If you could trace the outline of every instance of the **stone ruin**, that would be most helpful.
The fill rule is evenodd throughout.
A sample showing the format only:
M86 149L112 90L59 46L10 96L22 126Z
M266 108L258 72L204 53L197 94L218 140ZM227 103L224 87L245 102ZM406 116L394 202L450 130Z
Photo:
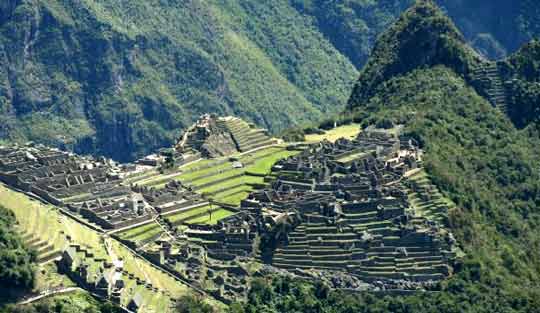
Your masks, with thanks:
M210 114L205 114L199 118L199 120L185 132L176 146L177 151L184 153L192 151L200 152L204 157L211 158L230 155L238 152L242 152L277 143L277 140L271 138L266 130L262 129L258 129L253 125L249 124L238 118L234 117L220 117Z
M310 280L322 280L337 288L349 290L412 290L428 288L451 274L457 249L452 235L438 222L417 214L408 201L408 188L430 192L408 182L407 174L422 167L422 152L414 140L400 135L398 131L387 131L368 128L353 140L341 139L333 143L325 141L308 145L300 154L277 162L272 168L273 172L267 179L270 187L252 193L234 210L238 213L221 220L215 225L184 225L182 229L165 224L160 216L207 205L207 201L179 182L171 181L161 189L122 185L118 175L118 166L106 160L78 157L58 150L32 145L0 148L0 180L12 186L37 195L46 200L66 207L105 229L118 229L154 220L172 235L172 240L153 239L138 251L157 265L177 274L189 284L207 292L226 303L247 297L247 287L253 274L245 265L262 256L262 238L276 238L267 263L259 274L267 272L286 273ZM182 139L177 151L195 148L214 156L232 152L226 146L232 142L236 151L247 151L260 144L269 145L260 131L241 139L237 135L249 133L233 118L217 118L205 115ZM229 129L229 137L215 137L206 143L202 138L213 128ZM201 147L215 139L221 150Z
M359 134L355 140L341 139L334 143L324 142L312 146L299 155L279 162L274 166L275 178L271 188L253 193L242 202L242 211L247 212L257 218L260 234L286 232L273 252L270 262L275 267L309 273L316 271L344 271L365 282L373 283L382 281L389 288L396 286L411 288L427 286L450 275L456 254L455 243L451 234L439 224L415 214L409 203L403 182L406 178L405 173L416 169L421 161L421 153L414 140L379 130L369 129ZM405 285L398 282L410 282Z
M75 213L79 214L90 222L105 229L116 229L151 220L153 212L142 195L133 192L130 187L123 185L120 176L120 170L114 162L103 158L97 159L89 157L84 157L39 145L29 144L24 146L14 146L0 148L0 181L40 199L70 210Z
M72 244L64 250L61 260L58 263L58 267L61 273L65 273L68 276L80 286L87 290L110 300L115 303L120 304L122 293L125 287L125 283L123 275L123 262L107 262L106 260L97 258L91 253L84 248L78 245Z
M187 209L192 207L204 205L208 203L199 195L193 192L191 188L183 186L179 181L171 181L162 188L160 189L144 187L134 187L133 190L141 193L146 201L160 214L164 214Z
M75 199L82 199L104 191L111 193L122 193L123 188L119 187L120 179L113 162L102 158L98 159L77 156L69 153L39 145L30 144L25 146L16 146L0 148L0 180L7 184L26 192L32 193L54 204L59 205L68 203Z
M270 188L254 192L242 202L238 213L219 221L217 225L187 225L174 242L161 242L148 256L186 279L189 283L208 291L217 298L227 303L247 296L246 286L254 275L269 273L285 274L312 281L321 280L336 288L353 291L369 290L391 292L405 292L432 288L439 281L451 275L457 249L452 235L439 223L416 214L409 203L405 185L407 173L420 169L422 153L414 140L378 129L368 129L353 140L341 140L311 145L301 154L278 162L275 166ZM271 258L259 273L248 271L244 265L262 256L261 238L280 238L271 252Z

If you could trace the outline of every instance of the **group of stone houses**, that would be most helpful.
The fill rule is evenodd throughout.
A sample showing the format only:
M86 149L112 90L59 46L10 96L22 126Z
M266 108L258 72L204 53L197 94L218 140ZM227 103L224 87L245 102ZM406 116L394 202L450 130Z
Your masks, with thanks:
M10 186L38 197L48 202L68 209L72 212L83 217L93 224L105 230L111 230L124 228L151 221L155 216L194 205L202 201L201 197L190 190L175 182L171 182L164 188L160 190L136 187L124 184L122 178L122 168L110 160L102 158L98 159L80 156L41 145L29 144L22 146L17 145L0 148L0 180Z
M113 168L106 159L99 159L85 158L55 149L30 143L24 146L0 147L0 180L25 192L31 192L54 204L59 205L67 203L74 197L86 195L116 186L120 181L117 173L113 173Z
M427 288L451 274L456 252L454 237L439 224L415 213L409 202L406 190L407 174L420 168L422 152L414 140L385 131L368 129L353 140L342 140L311 145L301 154L278 162L273 168L269 188L254 192L242 201L237 213L220 221L215 225L187 225L186 229L177 234L174 243L163 242L152 252L146 252L148 257L176 272L192 284L206 290L224 303L247 296L246 284L254 274L245 268L253 260L262 258L261 251L269 248L260 245L270 245L272 250L269 262L272 266L308 277L327 275L328 281L336 281L337 272L352 275L350 279L340 279L333 283L336 288L365 290L366 284L375 290L410 290ZM277 238L278 242L269 242L267 238Z
M324 142L312 146L299 155L279 162L274 167L274 179L271 188L255 192L242 202L242 210L256 217L261 232L286 232L276 244L271 260L272 265L284 269L309 271L313 270L346 271L367 282L385 281L391 285L398 281L408 281L416 283L415 288L444 278L451 274L453 261L456 255L453 237L449 232L432 221L416 214L409 204L403 183L406 179L405 174L418 168L422 155L414 140L386 131L368 129L353 140L341 139L334 143Z
M115 303L120 303L122 291L125 286L123 275L123 262L112 263L105 260L97 258L91 253L79 245L72 244L64 250L62 258L58 265L61 272L67 275L80 286L88 290L93 292L102 297L108 298Z
M307 145L304 151L297 155L277 162L267 178L267 188L253 192L236 208L230 208L235 214L220 220L216 225L186 224L179 228L168 226L161 216L209 205L208 201L192 189L177 181L171 181L161 188L133 186L124 183L125 169L109 160L84 157L34 144L20 146L0 147L0 181L69 210L105 231L124 229L155 221L171 236L154 236L143 245L131 246L151 262L172 272L189 284L227 303L246 297L251 277L258 274L247 269L255 259L268 262L268 267L309 277L328 276L328 280L346 274L352 278L339 280L333 285L345 289L366 288L364 283L389 289L408 289L423 288L450 275L456 254L456 246L452 235L440 224L418 214L409 202L407 191L408 175L422 167L422 152L414 140L401 135L399 128L387 131L368 127L352 140L344 139ZM246 151L274 143L267 134L236 118L205 115L185 133L174 150L180 155L201 155L213 157ZM112 299L118 299L123 287L122 266L94 260L81 248L72 244L64 253L60 266L83 286ZM104 265L98 268L88 266L96 263ZM83 262L87 257L93 262Z
M150 261L175 273L190 285L207 293L224 302L229 303L243 299L247 296L249 282L252 274L246 267L257 253L255 244L258 230L252 216L243 212L234 215L220 220L217 225L186 225L187 229L176 234L172 241L157 240L155 245L147 246L139 251L143 255Z

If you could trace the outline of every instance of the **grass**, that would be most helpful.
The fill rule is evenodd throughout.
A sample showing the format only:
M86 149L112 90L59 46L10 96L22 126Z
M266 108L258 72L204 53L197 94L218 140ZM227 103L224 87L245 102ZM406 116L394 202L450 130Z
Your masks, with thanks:
M246 198L253 189L250 186L244 185L231 189L221 193L218 193L212 196L214 199L220 202L225 203L232 205L239 205L241 201Z
M280 159L285 158L299 152L291 151L287 151L282 147L269 147L269 148L258 150L252 153L246 154L237 154L230 157L235 157L241 162L245 164L255 161L255 164L250 165L244 169L232 169L233 162L226 161L229 157L223 157L223 158L215 160L203 160L190 164L185 167L179 167L175 172L156 175L145 179L138 182L139 185L160 188L164 187L167 182L174 180L179 180L192 183L194 185L199 185L226 177L241 173L246 170L254 171L263 174L269 171L272 165ZM215 175L208 177L203 177L214 172Z
M152 222L139 227L133 228L121 233L120 234L121 237L126 238L130 238L135 237L141 234L142 233L147 232L159 227L158 223Z
M57 271L56 265L52 263L45 264L47 265L40 266L36 274L36 285L33 291L37 291L48 290L57 287L63 286L64 287L73 287L77 285L66 276L59 274Z
M325 139L329 141L334 142L338 139L343 138L351 139L356 137L360 132L360 124L353 124L348 125L344 125L324 132L324 134L311 134L305 136L305 141L309 143L319 142L325 140Z
M186 221L187 224L204 224L213 225L217 224L218 221L234 214L235 213L224 209L220 209L212 213L211 218L209 214L193 219Z
M293 156L299 153L298 151L291 151L283 150L281 151L277 151L276 153L260 159L250 166L246 167L246 171L252 173L258 174L265 175L269 174L273 165L280 160Z
M431 196L431 200L426 201L421 199L420 194L412 191L408 193L409 201L416 215L425 217L434 220L440 219L441 216L440 213L432 212L434 210L439 206L447 206L449 211L457 206L455 204L450 198L446 197L434 186L433 187L434 189L430 192ZM409 180L413 181L420 185L431 185L431 181L428 174L423 170L422 170L409 177Z
M192 186L197 187L207 184L211 183L224 179L232 177L237 175L241 175L245 173L245 169L239 168L241 169L234 169L230 170L207 177L202 178L190 183Z
M263 184L265 180L261 177L256 177L248 174L262 175L266 175L270 174L272 166L279 160L298 154L298 151L289 151L282 147L270 147L268 148L259 150L252 153L241 155L237 155L238 160L243 164L252 163L243 168L236 169L232 168L232 162L213 161L207 160L200 161L190 165L191 170L200 167L201 163L208 165L200 170L183 173L179 172L177 175L168 177L164 175L158 176L143 183L158 188L162 187L170 180L177 179L186 182L195 187L213 183L220 180L232 178L215 185L208 186L199 190L200 193L212 193L218 191L222 188L235 187L231 190L224 191L211 196L212 199L232 205L239 205L241 200L246 198L253 189L248 184ZM171 216L168 218L173 222L183 219L193 213L187 212ZM242 177L231 178L243 173ZM213 173L215 174L207 177L205 176Z
M105 256L106 253L101 243L100 237L98 233L61 214L58 209L51 205L45 205L28 197L21 193L15 192L5 187L0 185L0 204L14 212L19 223L20 229L37 237L53 245L55 249L64 249L65 239L63 233L70 236L74 242L80 243L85 247L94 252L98 256Z
M199 192L204 193L211 193L219 191L224 188L244 185L251 184L263 184L264 182L264 177L246 176L248 175L241 177L229 180L217 185L210 186L199 190Z
M164 232L158 223L152 222L153 223L142 225L144 226L134 228L120 234L120 238L136 242L140 242L158 235Z
M243 191L226 197L220 198L215 197L218 201L232 205L236 206L240 205L241 201L247 198L251 192L251 190L247 191Z
M207 205L202 207L193 209L188 211L182 212L172 215L167 216L166 219L173 223L173 224L179 221L181 221L189 219L189 218L197 215L206 212L211 209L211 205ZM214 208L216 207L212 207L212 209Z

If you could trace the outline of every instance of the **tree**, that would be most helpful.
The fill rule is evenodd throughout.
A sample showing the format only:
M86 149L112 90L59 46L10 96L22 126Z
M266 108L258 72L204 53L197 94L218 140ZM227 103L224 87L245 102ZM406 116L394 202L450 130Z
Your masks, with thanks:
M175 312L180 313L216 313L213 307L204 301L202 297L194 295L185 295L178 299L177 304L175 308Z

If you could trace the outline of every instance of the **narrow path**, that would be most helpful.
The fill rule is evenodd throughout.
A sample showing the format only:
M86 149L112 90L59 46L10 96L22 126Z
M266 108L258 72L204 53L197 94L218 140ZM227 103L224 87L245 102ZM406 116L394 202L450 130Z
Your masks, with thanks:
M32 303L38 301L42 299L56 295L69 293L79 291L84 291L84 290L78 287L66 287L68 288L63 288L48 290L46 290L42 292L38 295L22 301L17 304L20 305L24 305Z

